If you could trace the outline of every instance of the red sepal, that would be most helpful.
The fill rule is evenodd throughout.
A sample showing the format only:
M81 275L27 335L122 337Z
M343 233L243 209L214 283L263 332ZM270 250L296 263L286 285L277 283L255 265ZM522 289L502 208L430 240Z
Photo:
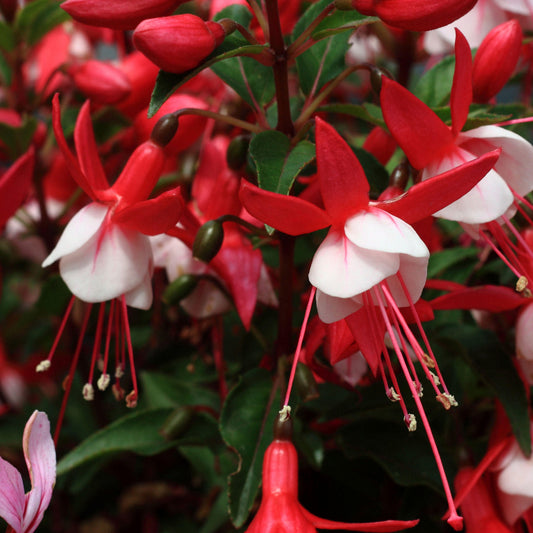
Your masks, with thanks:
M326 212L315 205L295 197L288 196L264 190L243 180L239 195L241 202L250 214L259 220L283 232L294 236L313 232L331 225L331 221Z
M484 310L492 312L500 312L514 309L530 302L525 298L512 289L503 286L489 285L475 287L463 287L459 290L438 297L431 301L432 308L436 310L457 309L469 309Z
M454 136L446 124L425 104L409 91L389 78L383 77L380 97L384 118L389 130L405 153L413 167L420 169L424 168L433 160L437 158L448 149L450 145L454 143Z
M165 232L177 224L183 212L185 206L179 186L177 188L167 191L155 198L135 203L120 210L115 213L112 218L113 222L132 230L138 231L146 235L157 235Z
M343 225L346 219L358 211L368 206L369 185L363 170L356 156L348 145L332 126L317 117L315 121L316 125L316 152L317 166L321 192L325 208L334 225Z
M467 119L470 105L472 101L472 56L469 44L462 33L456 27L455 55L456 61L450 100L450 104L452 120L452 132L455 137L461 131Z
M411 187L407 193L395 200L387 201L379 203L378 207L400 218L410 224L422 219L440 210L464 195L474 187L489 171L495 164L502 150L498 149L487 153L476 159L463 164L448 171L428 179Z
M15 212L23 202L29 191L33 175L33 171L35 158L35 153L32 146L26 153L17 159L14 163L3 175L0 179L0 229L4 226L7 221Z

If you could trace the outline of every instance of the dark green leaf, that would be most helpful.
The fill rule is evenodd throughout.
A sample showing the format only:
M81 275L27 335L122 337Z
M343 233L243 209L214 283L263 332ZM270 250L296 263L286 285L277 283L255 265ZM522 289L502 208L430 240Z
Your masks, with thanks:
M397 483L404 486L425 485L442 492L442 487L436 464L429 444L422 429L410 433L404 425L386 421L369 419L362 421L358 421L343 428L339 433L340 445L349 458L354 458L360 456L367 456L376 461L390 476Z
M369 103L365 103L361 105L355 104L329 104L320 107L319 111L344 114L360 119L380 127L386 128L381 109L379 106Z
M256 134L250 143L250 154L254 161L258 175L259 186L264 189L282 194L289 194L295 179L304 167L315 158L315 146L308 141L302 141L292 148L289 138L280 132L271 130Z
M4 21L0 21L0 48L6 51L10 51L14 48L15 42L13 32L11 27Z
M219 398L216 393L204 387L199 386L193 382L185 382L178 379L171 375L143 372L140 377L143 387L143 395L152 408L158 408L201 405L210 407L216 410L219 408Z
M445 58L428 71L419 79L414 88L413 93L426 104L431 107L438 107L444 105L448 102L450 96L453 77L455 66L455 58L453 55Z
M529 457L531 451L530 424L528 412L528 402L523 384L517 373L512 361L510 354L505 351L494 332L467 325L451 326L444 328L438 332L442 337L452 339L457 343L458 353L495 394L503 406L509 419L514 434L523 452Z
M202 443L209 443L216 439L218 433L214 419L202 413L196 413L187 430L179 439L172 441L165 440L158 432L171 412L172 408L156 408L136 411L114 422L92 435L61 459L57 468L57 474L61 475L87 462L120 452L132 452L140 455L149 456L154 455L179 444Z
M37 121L34 117L25 116L20 127L14 127L4 123L0 123L0 140L4 143L7 148L8 154L10 158L15 159L26 152L29 146L37 125Z
M18 12L15 22L15 32L17 39L31 46L35 45L39 40L56 26L70 19L69 15L60 7L60 2L55 0L36 0L26 4L24 8Z
M12 71L5 57L0 53L0 81L2 85L6 86L10 86L12 82Z
M428 278L443 277L444 272L450 268L460 263L464 266L465 261L475 261L479 252L478 248L471 247L466 248L456 248L439 251L432 253L429 260L428 269Z
M272 398L272 379L269 373L262 369L254 369L243 376L238 384L228 395L221 414L220 422L221 434L227 445L233 447L239 456L239 467L229 478L229 504L230 514L233 524L238 528L244 524L257 495L261 479L262 463L265 450L272 441L272 427L279 408L279 402L278 393Z
M385 168L381 165L374 155L361 148L355 147L353 149L364 171L371 188L371 192L376 196L383 191L387 187L389 179L389 175Z

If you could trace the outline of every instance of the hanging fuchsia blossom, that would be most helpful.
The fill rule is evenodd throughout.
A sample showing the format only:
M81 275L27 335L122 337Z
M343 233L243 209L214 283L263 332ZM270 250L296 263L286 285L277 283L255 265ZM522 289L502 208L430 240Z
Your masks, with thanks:
M290 420L278 422L275 431L275 438L265 452L263 463L262 486L262 500L258 511L245 533L316 533L316 529L339 530L367 532L389 532L398 531L414 527L418 524L419 520L403 521L388 520L380 522L358 523L348 523L332 521L315 516L304 508L298 501L298 459L296 450L290 439Z
M25 494L22 478L18 470L5 460L0 457L0 515L9 525L8 531L16 533L33 533L41 522L45 511L50 503L56 476L56 457L54 445L51 437L49 420L44 412L34 411L26 424L23 436L23 450L31 481L31 490Z

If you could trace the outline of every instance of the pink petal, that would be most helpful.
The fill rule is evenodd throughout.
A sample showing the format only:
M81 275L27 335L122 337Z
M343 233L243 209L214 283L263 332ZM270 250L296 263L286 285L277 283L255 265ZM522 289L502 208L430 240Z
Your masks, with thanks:
M152 256L148 237L137 232L122 228L116 224L107 222L102 225L97 233L81 247L72 253L62 257L60 264L60 274L72 293L83 301L90 302L102 302L116 298L131 291L144 281L146 273L151 269L152 261Z
M25 497L24 488L21 476L18 470L6 461L0 458L0 516L14 529L16 533L22 533L22 525L25 502Z
M175 226L180 218L185 206L179 187L163 193L156 198L142 201L126 207L116 212L112 217L113 222L131 230L137 231L146 235L157 235L163 233L171 227Z
M355 154L341 136L337 133L333 127L317 117L315 121L316 125L316 140L317 166L322 196L325 208L334 224L342 224L351 215L368 205L369 185L363 170Z
M15 212L20 206L28 194L30 189L32 180L35 156L34 150L31 146L28 151L16 160L13 164L0 178L0 231L7 221Z
M398 531L414 527L419 523L419 520L403 521L399 521L391 520L379 522L353 523L338 522L325 519L316 516L300 506L301 510L306 518L317 528L322 529L336 530L340 529L348 531L373 532L389 532Z
M406 89L389 78L383 77L380 97L384 118L389 130L405 153L411 164L418 169L424 168L433 160L449 149L450 145L454 142L454 137L450 130L430 108Z
M429 251L418 235L412 227L399 218L392 215L383 210L371 207L369 210L363 211L349 218L344 226L346 237L354 244L359 247L382 252L406 254L417 257L429 257Z
M509 188L499 174L491 169L471 190L447 206L435 212L433 216L444 218L468 224L481 224L495 220L504 214L513 202L513 196ZM454 168L467 161L474 159L473 155L458 147L454 151L450 152L447 156L424 169L422 176L423 180Z
M399 272L403 280L410 298L413 303L418 301L423 291L427 275L427 267L429 258L429 254L424 257L415 257L401 253ZM400 307L408 307L410 303L400 282L397 276L394 275L386 279L391 293L396 303Z
M365 291L389 276L397 272L400 264L399 255L361 248L355 245L340 232L331 230L314 255L309 274L309 282L327 295L343 298L349 298Z
M24 515L23 529L24 533L32 533L41 522L44 512L48 506L51 498L56 476L56 456L54 444L50 432L50 424L45 412L34 411L26 425L23 438L23 449L32 485L31 491L27 494L26 509Z
M450 101L452 120L452 132L455 136L460 132L464 125L468 116L469 108L472 101L472 56L470 47L464 36L460 31L456 29L455 53L456 62Z
M102 204L96 203L91 203L80 210L70 221L65 228L55 248L41 265L47 267L62 257L77 250L90 240L99 230L108 212L108 208Z
M74 133L74 137L78 159L83 173L94 191L109 189L109 185L99 156L94 136L93 128L90 116L90 102L88 99L80 110L76 123Z
M464 195L474 187L490 170L498 158L499 152L495 151L446 171L411 187L405 195L396 200L378 203L378 207L394 215L411 224L436 212Z
M493 125L489 125L473 129L463 133L458 137L457 144L474 155L482 155L488 151L500 148L502 152L494 168L511 188L519 195L524 196L533 190L533 178L531 174L531 168L533 168L533 146L525 139L513 132Z
M326 212L314 205L298 198L275 193L263 190L243 180L239 194L241 201L248 212L262 222L290 235L299 235L316 231L330 225L331 221Z

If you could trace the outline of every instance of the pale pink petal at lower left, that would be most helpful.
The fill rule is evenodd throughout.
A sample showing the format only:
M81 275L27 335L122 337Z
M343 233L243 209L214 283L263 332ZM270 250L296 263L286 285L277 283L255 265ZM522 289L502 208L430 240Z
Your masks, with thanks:
M60 262L60 274L72 293L83 301L95 303L113 299L127 293L137 287L143 280L151 265L152 255L148 237L137 232L121 228L120 226L111 223L103 226L84 246L72 253L62 258Z
M331 230L315 253L309 272L309 282L327 295L343 298L349 298L367 290L389 276L397 272L400 264L398 254L394 254L365 249L356 246L342 233Z
M35 410L26 425L23 437L23 450L30 476L32 488L26 496L26 507L24 515L23 529L24 533L31 533L35 530L42 519L44 512L49 505L56 477L56 456L54 444L50 432L50 424L46 414Z
M13 528L16 533L22 532L22 520L24 511L25 499L24 489L22 479L18 470L6 461L0 458L0 516Z
M343 319L360 309L362 304L354 298L342 298L331 296L317 289L316 296L316 302L318 314L321 321L327 324L333 323Z

